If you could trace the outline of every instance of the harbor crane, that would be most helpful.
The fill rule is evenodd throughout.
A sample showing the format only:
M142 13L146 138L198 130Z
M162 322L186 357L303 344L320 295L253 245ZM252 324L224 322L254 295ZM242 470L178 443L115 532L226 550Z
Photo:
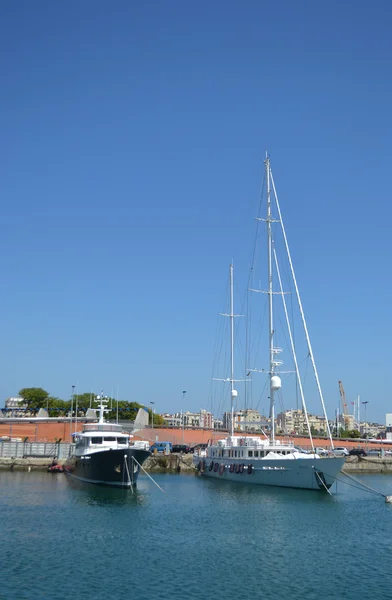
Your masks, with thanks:
M345 429L348 429L349 425L349 417L346 399L345 393L342 381L338 381L339 386L339 390L341 398L343 412L343 416L345 425Z

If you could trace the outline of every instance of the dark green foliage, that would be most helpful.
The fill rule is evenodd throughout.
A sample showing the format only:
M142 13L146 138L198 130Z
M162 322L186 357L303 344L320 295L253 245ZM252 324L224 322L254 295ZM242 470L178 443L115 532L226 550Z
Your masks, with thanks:
M49 394L48 392L41 388L37 388L24 388L19 391L19 395L23 398L26 404L28 410L36 410L42 407L46 407Z

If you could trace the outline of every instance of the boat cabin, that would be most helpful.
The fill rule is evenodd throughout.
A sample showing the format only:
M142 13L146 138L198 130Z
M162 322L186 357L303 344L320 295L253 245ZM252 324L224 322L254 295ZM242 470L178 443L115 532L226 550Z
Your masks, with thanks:
M113 427L98 428L96 424L95 424L94 428L86 428L80 433L73 434L75 445L75 455L81 455L111 449L115 450L129 447L131 435Z
M282 458L297 458L299 454L303 454L292 442L282 443L279 439L272 443L267 439L264 440L258 437L244 436L230 436L230 437L220 440L210 445L208 449L208 457L214 458L247 459Z

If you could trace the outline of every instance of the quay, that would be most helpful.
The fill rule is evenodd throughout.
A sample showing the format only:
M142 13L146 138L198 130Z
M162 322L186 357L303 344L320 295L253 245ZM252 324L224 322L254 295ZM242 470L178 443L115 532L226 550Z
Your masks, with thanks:
M193 464L193 454L185 454L153 455L146 460L143 467L148 473L197 473L197 470ZM351 474L370 473L392 474L392 457L366 457L348 456L342 471L342 472ZM53 457L0 457L0 470L23 471L47 471L52 464ZM57 463L61 465L65 462L65 459L57 459Z

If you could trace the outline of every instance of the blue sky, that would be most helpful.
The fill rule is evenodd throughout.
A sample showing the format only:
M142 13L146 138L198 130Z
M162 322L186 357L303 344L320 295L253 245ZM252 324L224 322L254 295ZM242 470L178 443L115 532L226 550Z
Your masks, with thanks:
M370 419L383 422L392 405L389 388L392 290L389 273L392 245L390 188L392 7L386 0L315 3L310 1L188 2L70 1L66 2L6 0L0 4L1 243L1 399L16 394L21 387L41 386L57 397L69 398L73 384L81 392L104 388L107 393L147 404L154 400L157 412L180 410L185 389L185 409L209 408L213 353L218 312L222 309L229 263L233 258L240 288L245 281L266 149L270 154L329 414L339 405L338 379L342 379L349 402L360 393Z

